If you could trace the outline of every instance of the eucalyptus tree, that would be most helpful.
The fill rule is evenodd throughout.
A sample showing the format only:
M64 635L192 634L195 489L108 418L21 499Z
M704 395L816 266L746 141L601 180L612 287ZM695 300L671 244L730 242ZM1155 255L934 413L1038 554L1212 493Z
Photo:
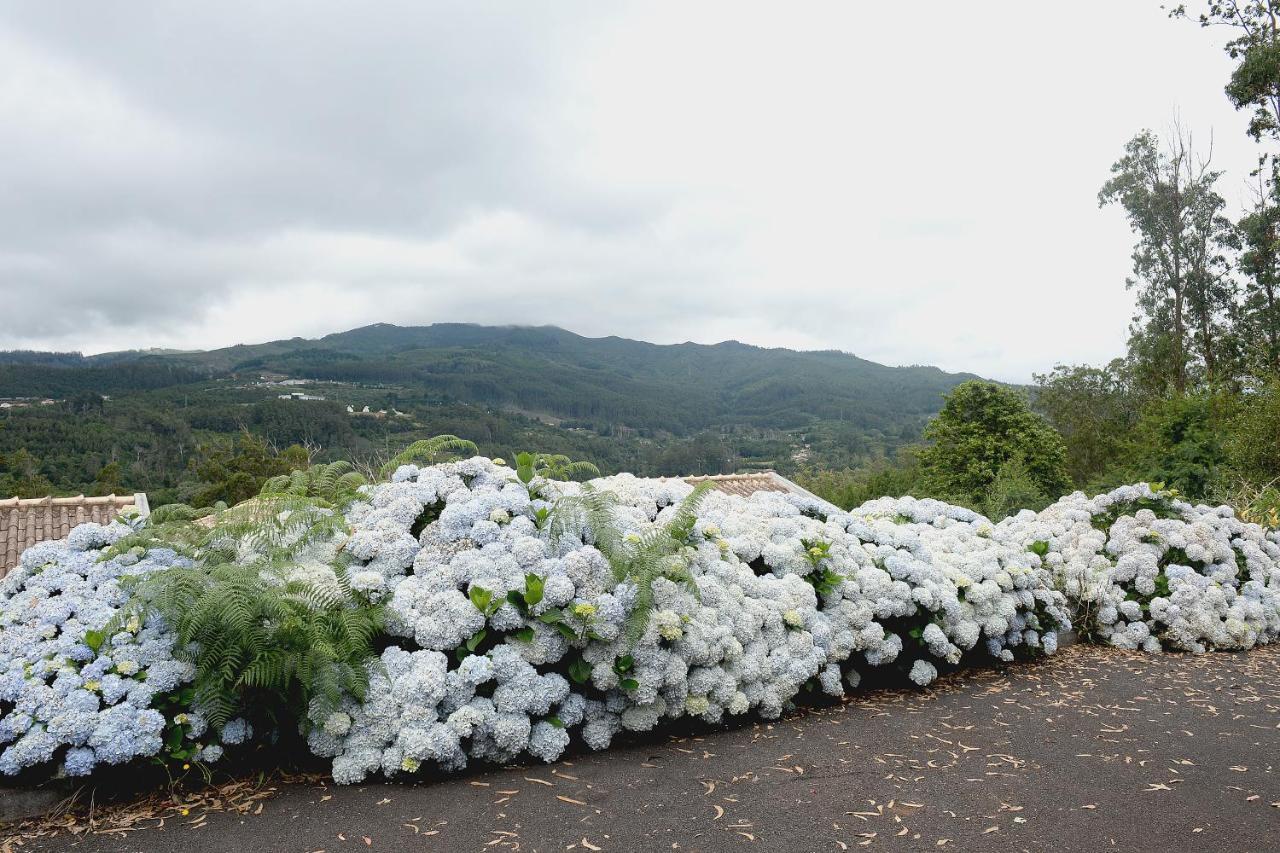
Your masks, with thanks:
M1033 375L1038 387L1034 395L1035 406L1062 437L1066 450L1067 467L1074 484L1081 488L1088 487L1125 455L1130 436L1141 415L1143 400L1133 387L1128 364L1122 359L1116 359L1103 367L1058 364L1050 373Z
M1257 140L1280 140L1280 0L1209 0L1198 14L1189 13L1184 3L1170 9L1171 17L1195 20L1203 27L1225 28L1233 34L1224 46L1224 50L1237 64L1225 89L1227 95L1237 109L1252 109L1248 133Z
M1236 65L1224 90L1235 109L1251 111L1248 134L1266 147L1260 155L1254 176L1258 182L1252 209L1237 223L1236 248L1241 252L1239 267L1244 276L1239 333L1249 371L1263 376L1280 374L1280 233L1276 232L1280 217L1280 166L1275 145L1280 142L1280 0L1209 0L1198 13L1189 12L1183 3L1170 10L1173 17L1197 21L1202 27L1226 30L1230 35L1223 48Z
M1228 346L1226 326L1234 299L1234 288L1228 276L1224 248L1230 241L1231 225L1223 214L1225 202L1214 187L1221 173L1211 168L1211 156L1199 157L1190 134L1176 125L1163 145L1150 130L1142 131L1126 144L1123 156L1111 167L1112 176L1099 192L1099 205L1118 204L1124 209L1137 239L1133 253L1133 276L1125 283L1137 291L1137 312L1132 329L1132 351L1152 380L1183 395L1200 367L1210 383L1223 378Z
M1258 176L1259 183L1253 207L1237 224L1234 240L1235 246L1239 252L1237 266L1244 278L1238 335L1246 368L1256 375L1280 375L1280 202L1276 195L1276 183Z

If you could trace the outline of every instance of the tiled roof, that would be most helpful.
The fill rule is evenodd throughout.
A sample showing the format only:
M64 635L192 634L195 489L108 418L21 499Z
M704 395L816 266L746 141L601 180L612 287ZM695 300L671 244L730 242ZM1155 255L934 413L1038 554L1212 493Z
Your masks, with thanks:
M29 499L12 498L0 500L0 577L16 566L23 551L38 542L65 538L76 525L87 522L107 523L127 507L136 506L145 514L149 511L146 495L139 493L127 496L112 495L96 497L52 497Z
M760 491L790 493L818 500L822 500L797 484L770 470L743 474L730 474L684 477L684 481L692 485L702 482L711 482L718 491L746 497Z

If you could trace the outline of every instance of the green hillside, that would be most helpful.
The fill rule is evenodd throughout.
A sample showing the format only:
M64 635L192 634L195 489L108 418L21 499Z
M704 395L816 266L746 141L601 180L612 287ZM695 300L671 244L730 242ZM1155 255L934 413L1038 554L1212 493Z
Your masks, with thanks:
M842 352L768 349L738 343L658 345L615 337L588 338L554 327L493 327L458 324L407 327L379 324L314 339L298 338L198 352L121 352L85 357L74 353L0 353L0 398L49 398L59 402L0 411L0 454L25 449L56 488L91 486L98 466L121 461L128 486L168 489L182 484L201 447L245 429L281 446L304 440L334 455L376 455L422 434L453 432L475 440L488 452L511 453L526 442L596 460L603 468L667 474L772 467L790 471L799 465L846 465L890 455L896 447L917 438L926 420L940 409L943 393L972 375L949 374L932 367L888 367ZM309 380L305 388L324 402L279 401L283 379ZM365 407L399 413L380 418L349 414ZM68 410L76 415L75 425L65 422Z
M296 339L166 358L215 371L270 370L301 378L402 384L478 405L507 406L586 422L590 427L607 424L683 434L723 423L790 429L818 419L844 420L868 428L884 428L937 411L942 393L970 376L949 374L932 367L888 367L843 353L767 349L736 343L659 345L613 337L589 339L555 327L491 327L457 324L405 327L381 324L310 340Z

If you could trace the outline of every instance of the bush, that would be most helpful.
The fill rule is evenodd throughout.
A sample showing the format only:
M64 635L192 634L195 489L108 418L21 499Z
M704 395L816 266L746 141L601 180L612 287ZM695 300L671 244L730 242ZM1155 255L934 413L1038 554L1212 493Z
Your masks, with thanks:
M1066 466L1066 451L1061 437L1039 416L1031 412L1022 396L1012 389L987 381L971 381L958 386L947 397L943 410L927 426L924 437L931 443L920 452L923 486L933 495L957 502L981 505L1004 465L1018 459L1027 477L1041 495L1059 495L1071 486Z
M503 467L480 458L424 468L404 466L349 514L357 529L347 548L386 581L390 632L405 639L372 667L367 700L350 700L310 733L314 752L334 757L334 778L356 783L372 771L395 775L431 762L452 770L475 758L506 762L526 752L551 761L577 736L593 748L604 748L620 730L649 730L664 720L690 716L714 722L751 713L774 718L806 689L839 695L871 667L891 667L921 685L970 656L1004 659L1054 650L1057 628L1066 624L1065 604L1031 554L989 539L991 524L968 510L912 500L845 515L827 504L767 492L746 499L717 492L697 494L682 481L644 480L625 475L577 483L545 482L535 496ZM408 533L423 516L432 517L417 541Z
M258 731L273 737L302 730L313 753L330 758L339 783L484 761L554 760L574 741L605 749L621 731L646 731L674 719L774 718L807 694L841 695L874 669L926 686L942 672L976 661L1007 661L1054 652L1074 616L1087 636L1129 648L1245 648L1280 637L1280 549L1275 534L1236 519L1228 508L1192 507L1169 493L1137 485L1089 500L1078 492L1037 514L1028 509L997 525L974 511L933 499L878 498L846 512L822 500L769 491L744 498L683 483L619 475L577 484L551 475L582 471L557 458L520 457L516 471L485 458L397 467L388 482L362 486L340 465L271 479L260 497L212 515L185 507L159 508L141 529L83 525L65 542L36 546L2 588L0 648L0 772L59 767L69 774L136 758L205 763ZM1035 478L1014 458L1001 464L990 493L1003 508L1027 501Z
M190 682L195 668L174 658L175 634L160 620L129 619L115 625L127 602L126 581L164 571L183 562L172 549L131 550L100 561L101 550L131 532L124 524L88 525L77 526L67 541L42 543L25 551L20 565L0 583L0 743L0 773L11 775L48 765L71 777L87 775L100 765L118 764L158 756L180 763L216 759L220 751L216 738L207 738L205 721L196 715L175 718L165 712Z
M1280 546L1275 533L1237 519L1230 507L1193 506L1176 498L1176 494L1143 484L1123 487L1091 499L1077 491L1037 515L1027 512L1001 523L999 536L1037 551L1054 570L1056 582L1074 606L1074 622L1083 635L1121 647L1157 651L1167 648L1196 652L1214 649L1246 649L1280 638Z
M982 503L983 510L989 518L999 520L1014 514L1023 509L1040 510L1049 503L1049 499L1032 479L1028 470L1020 457L1014 456L1002 464L991 484Z

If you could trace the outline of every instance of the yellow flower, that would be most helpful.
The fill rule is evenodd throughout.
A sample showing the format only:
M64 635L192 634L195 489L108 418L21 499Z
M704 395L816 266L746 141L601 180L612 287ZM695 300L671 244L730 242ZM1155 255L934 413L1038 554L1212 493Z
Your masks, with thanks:
M584 602L578 604L573 607L573 613L580 618L587 619L595 615L597 611L596 605Z
M501 466L505 466L506 464L505 460L499 457L491 460L496 465Z
M417 771L420 766L420 762L410 757L406 756L402 760L401 766L402 770L412 773Z
M190 765L188 763L184 763L182 767L184 771L190 769Z
M182 808L180 811L181 815L186 816L190 814L190 810L187 808Z
M802 627L803 622L803 618L799 611L794 609L789 609L783 613L783 619L786 624L794 628Z
M84 683L84 688L89 691L93 692L99 690L101 686L100 682L96 680L89 680Z

